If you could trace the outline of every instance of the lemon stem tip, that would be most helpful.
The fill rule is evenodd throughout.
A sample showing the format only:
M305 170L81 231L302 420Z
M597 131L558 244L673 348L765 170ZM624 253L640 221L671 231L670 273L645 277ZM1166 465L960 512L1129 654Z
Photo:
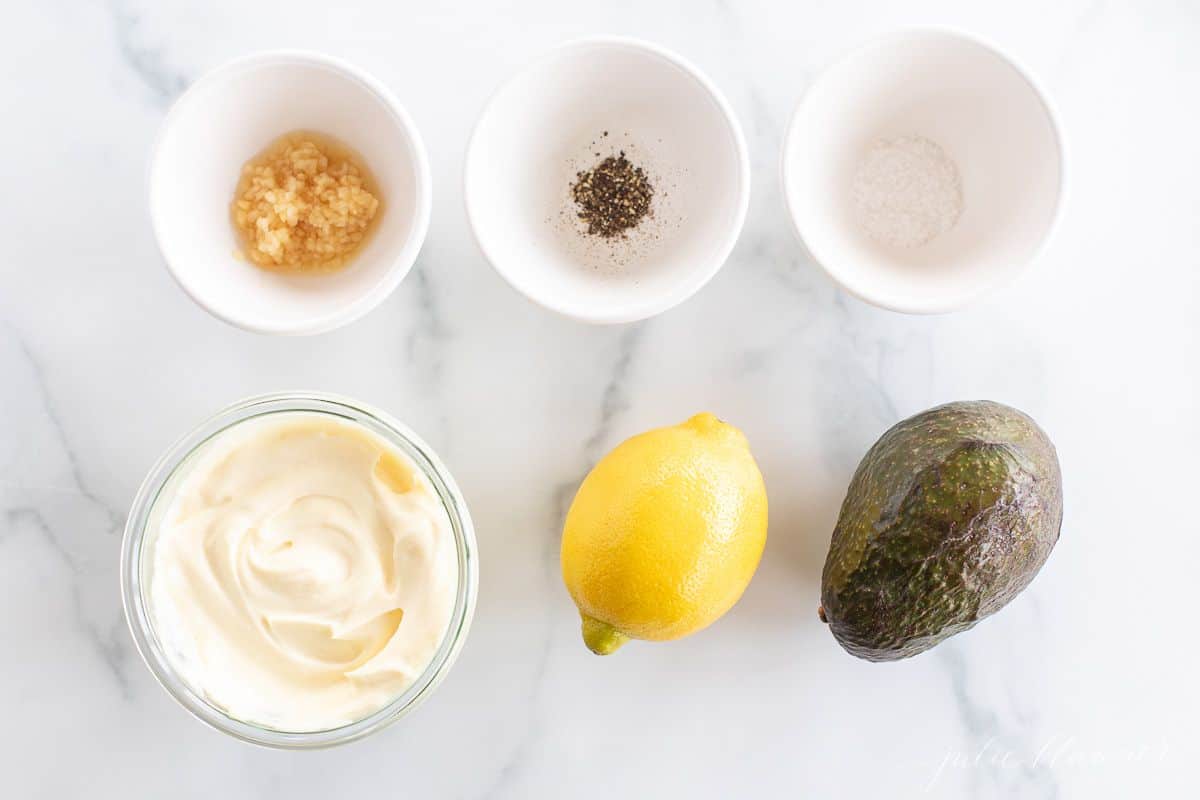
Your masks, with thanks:
M592 652L598 655L610 655L628 641L628 637L606 623L587 616L582 616L582 635L585 643Z

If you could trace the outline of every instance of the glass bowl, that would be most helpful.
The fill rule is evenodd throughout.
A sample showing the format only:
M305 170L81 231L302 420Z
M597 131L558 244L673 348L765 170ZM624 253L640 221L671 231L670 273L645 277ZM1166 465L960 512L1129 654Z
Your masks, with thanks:
M478 570L474 530L464 499L448 471L431 449L413 432L383 412L350 399L321 393L299 392L257 396L238 402L215 415L171 446L148 473L135 498L125 527L120 570L122 598L127 621L138 651L157 680L172 697L199 720L220 731L250 743L283 749L309 749L327 747L359 739L402 718L433 692L452 666L465 640L474 609L477 592ZM311 412L357 423L398 447L421 469L444 504L455 539L458 558L458 576L455 603L444 638L423 673L404 692L377 711L353 723L326 730L295 732L278 730L234 718L208 700L180 676L161 645L149 607L149 581L158 524L172 493L194 459L212 439L234 426L269 415L289 412Z

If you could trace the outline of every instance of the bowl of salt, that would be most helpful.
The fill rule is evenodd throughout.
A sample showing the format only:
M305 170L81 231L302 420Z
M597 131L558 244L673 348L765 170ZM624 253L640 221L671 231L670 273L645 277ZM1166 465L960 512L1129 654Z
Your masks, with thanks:
M995 47L960 32L935 27L895 31L853 50L825 70L811 86L795 112L784 143L781 167L784 197L797 234L816 262L844 289L869 303L907 313L940 313L961 308L1013 279L1043 251L1061 213L1065 179L1065 153L1061 128L1047 98L1031 75Z

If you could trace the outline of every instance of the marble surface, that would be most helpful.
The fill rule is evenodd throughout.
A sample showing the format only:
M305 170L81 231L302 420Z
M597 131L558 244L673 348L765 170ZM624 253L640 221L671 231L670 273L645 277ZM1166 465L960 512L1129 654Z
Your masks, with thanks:
M1196 564L1200 556L1195 494L1200 364L1200 8L1187 2L852 2L356 3L171 2L8 3L0 39L5 183L0 205L0 585L0 793L9 798L740 797L1184 797L1197 759ZM332 752L290 753L251 748L205 728L175 706L137 658L120 611L116 566L124 515L143 474L168 443L207 414L246 394L289 388L329 389L384 406L423 434L453 469L475 513L482 567L478 615L459 664L429 704L381 735ZM840 293L793 242L775 178L782 133L792 108L822 64L859 38L910 22L944 22L978 32L1010 49L1039 75L1056 100L1071 143L1071 198L1058 236L1036 269L967 313L917 318L877 310ZM604 328L564 321L524 301L490 270L468 234L460 190L462 157L473 120L500 79L548 45L590 32L628 33L656 40L692 58L725 90L746 131L755 175L749 222L731 259L710 286L680 308L640 325ZM146 218L143 177L148 146L170 101L204 69L249 50L285 46L320 49L356 61L393 87L425 133L435 177L433 227L415 270L383 306L346 330L303 340L259 337L222 325L191 303L166 275ZM999 615L923 656L890 666L861 663L842 652L815 615L821 564L846 482L864 449L895 420L942 401L980 398L1009 402L1033 414L1057 442L1065 475L1066 515L1060 543L1034 585ZM709 408L745 429L768 479L772 526L763 564L740 605L705 633L667 646L632 645L610 660L588 654L557 571L557 542L565 502L591 463L626 435Z

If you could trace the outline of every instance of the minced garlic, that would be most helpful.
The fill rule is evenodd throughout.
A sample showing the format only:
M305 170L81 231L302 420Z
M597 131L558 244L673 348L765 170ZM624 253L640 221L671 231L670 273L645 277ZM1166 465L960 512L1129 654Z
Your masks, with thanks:
M381 206L367 171L349 150L324 137L305 132L295 132L281 137L244 166L232 207L232 220L244 244L243 256L262 268L292 271L328 271L344 267L364 241Z

